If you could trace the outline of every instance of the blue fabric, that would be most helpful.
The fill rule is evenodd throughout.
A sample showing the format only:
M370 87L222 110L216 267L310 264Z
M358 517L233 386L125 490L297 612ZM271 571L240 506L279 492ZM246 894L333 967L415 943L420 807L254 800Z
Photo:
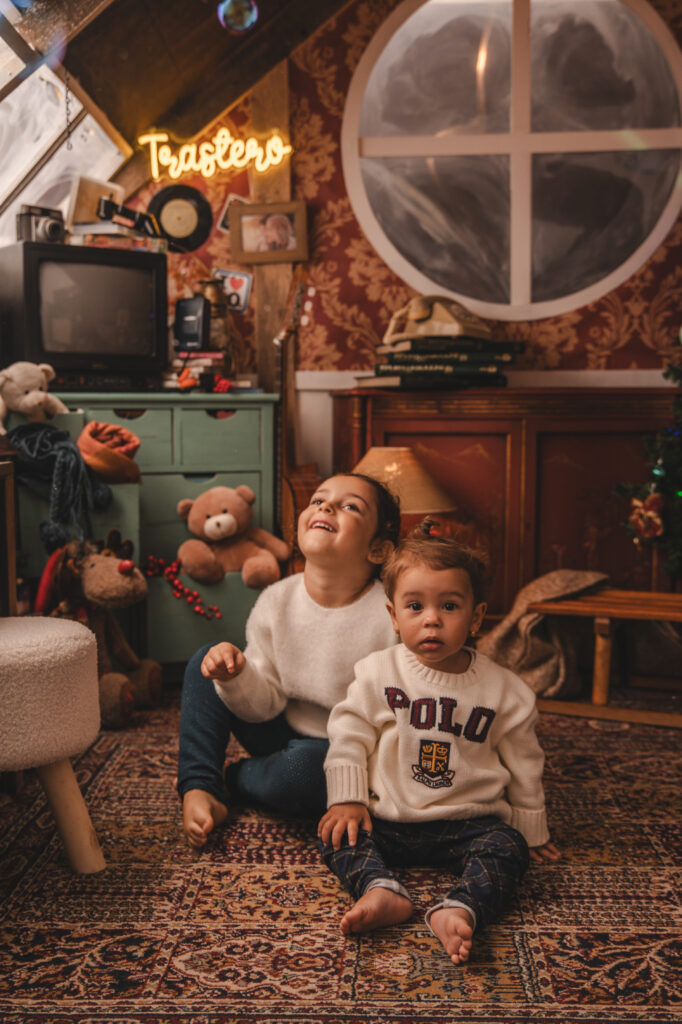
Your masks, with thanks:
M16 479L39 496L49 500L49 519L40 523L38 530L48 555L74 537L80 539L93 537L88 510L107 508L112 499L112 489L86 466L76 443L67 432L50 424L30 422L14 427L7 435L18 451L15 471Z
M212 681L205 678L200 671L201 662L211 645L207 645L196 652L186 666L182 693L178 771L178 792L181 797L190 789L198 788L208 792L222 802L258 803L284 814L315 817L322 814L326 806L326 788L323 767L329 740L302 736L290 727L283 714L266 723L245 723L232 713L217 695ZM224 780L223 771L227 746L232 734L251 756L228 766Z
M356 900L365 892L370 882L379 878L400 880L397 874L387 868L389 863L396 867L419 866L443 868L460 876L445 896L469 906L476 916L477 930L497 919L513 894L529 863L528 846L522 834L493 816L464 820L440 820L415 823L399 823L373 818L373 833L361 829L356 847L346 845L335 851L331 845L319 843L324 861ZM444 898L444 894L437 894L437 900Z

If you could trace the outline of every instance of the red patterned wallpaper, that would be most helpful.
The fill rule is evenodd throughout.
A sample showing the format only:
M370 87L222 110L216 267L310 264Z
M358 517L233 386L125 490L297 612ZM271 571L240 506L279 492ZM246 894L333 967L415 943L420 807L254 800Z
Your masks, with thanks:
M385 265L365 238L352 210L343 179L340 152L340 134L345 100L352 74L370 38L399 0L354 0L293 53L290 60L290 86L293 196L308 203L311 250L309 281L315 290L298 336L298 368L304 370L362 370L371 368L375 349L393 313L415 293ZM571 313L539 321L495 324L495 336L523 339L528 347L519 367L539 369L610 369L662 367L671 353L682 322L682 217L665 241L643 267L624 284L597 301ZM196 283L213 268L233 268L228 234L215 227L229 192L248 197L247 173L233 177L183 178L183 183L200 188L214 208L214 228L205 245L189 256L170 256L170 301L191 293ZM254 355L250 345L254 304L259 298L253 290L249 312L233 316L242 354L240 370L253 369ZM249 134L249 97L219 119L238 135ZM682 1L657 2L653 4L680 41L682 37ZM170 182L151 183L137 195L133 204L145 208L153 193Z

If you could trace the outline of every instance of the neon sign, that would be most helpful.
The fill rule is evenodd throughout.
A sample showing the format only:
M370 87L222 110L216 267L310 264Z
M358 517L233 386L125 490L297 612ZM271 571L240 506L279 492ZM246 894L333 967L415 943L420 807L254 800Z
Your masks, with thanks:
M221 127L211 139L200 143L184 143L174 152L169 144L169 135L165 132L153 131L138 137L138 145L149 146L150 167L153 180L158 181L164 169L171 179L177 179L186 174L199 173L205 178L210 178L219 170L233 170L242 169L252 164L257 172L264 172L280 164L292 151L292 146L284 141L280 135L275 133L263 142L252 136L245 138L237 138L225 127Z

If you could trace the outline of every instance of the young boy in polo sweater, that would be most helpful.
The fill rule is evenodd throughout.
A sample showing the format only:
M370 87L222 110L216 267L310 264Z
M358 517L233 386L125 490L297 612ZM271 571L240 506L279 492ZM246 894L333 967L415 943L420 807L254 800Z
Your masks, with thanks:
M347 697L332 710L328 725L330 748L325 761L329 809L317 828L325 861L357 901L341 920L341 933L363 932L407 920L413 911L410 896L387 864L442 867L460 876L444 898L427 912L426 922L455 964L468 960L474 932L497 917L521 880L530 859L556 861L561 854L549 840L542 784L544 757L535 734L535 694L521 679L465 644L478 631L484 616L485 566L473 552L451 539L434 536L428 520L396 549L383 571L389 613L402 643L359 660Z

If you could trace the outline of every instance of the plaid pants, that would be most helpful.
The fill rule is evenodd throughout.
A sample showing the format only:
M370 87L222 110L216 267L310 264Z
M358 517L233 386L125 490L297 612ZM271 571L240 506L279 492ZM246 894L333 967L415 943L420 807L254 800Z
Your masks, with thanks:
M356 900L364 893L371 882L378 878L399 881L397 875L386 867L388 862L397 867L423 866L444 868L458 875L459 879L447 893L446 898L464 904L474 912L478 929L498 918L524 874L529 862L528 845L520 833L493 815L465 820L440 820L415 823L400 823L373 818L373 833L361 829L356 847L344 845L337 851L319 841L324 861Z

